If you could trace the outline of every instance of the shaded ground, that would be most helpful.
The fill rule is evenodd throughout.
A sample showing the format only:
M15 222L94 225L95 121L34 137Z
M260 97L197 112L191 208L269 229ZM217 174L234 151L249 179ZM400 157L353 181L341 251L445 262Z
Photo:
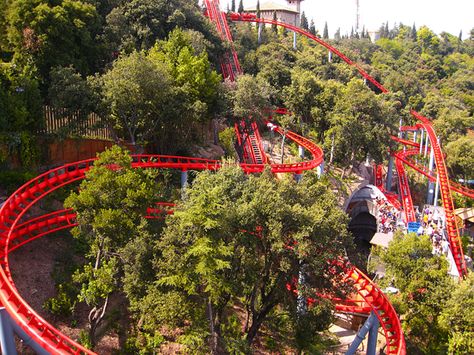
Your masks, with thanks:
M87 321L88 311L84 304L78 304L74 315L65 321L55 317L43 308L43 305L47 299L56 296L55 283L52 276L55 266L71 257L70 245L71 237L64 233L44 237L31 242L18 249L10 254L9 259L13 280L18 291L25 301L43 318L73 340L78 340L81 330L87 328ZM108 332L100 341L95 351L100 354L111 354L119 348L117 335L113 332ZM19 349L19 353L26 354L26 349Z

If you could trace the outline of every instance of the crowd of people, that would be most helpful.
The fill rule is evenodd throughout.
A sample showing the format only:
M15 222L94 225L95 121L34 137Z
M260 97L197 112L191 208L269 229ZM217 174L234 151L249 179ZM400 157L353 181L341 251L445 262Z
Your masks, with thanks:
M439 208L426 206L421 213L418 209L415 211L417 219L417 221L420 225L417 231L417 235L428 235L433 245L433 254L438 255L448 255L449 249L449 243L443 230L444 226L444 220L438 209Z
M426 206L421 212L417 206L415 210L416 220L419 226L416 232L419 235L428 235L433 245L433 254L438 255L448 255L449 249L449 243L443 230L444 226L444 222L443 217L438 208L430 206ZM378 208L378 232L385 233L391 233L397 230L401 230L405 231L405 225L402 219L402 213L384 199L377 196L376 201Z
M378 223L378 232L385 233L389 233L393 232L397 230L400 224L401 212L394 207L382 198L376 197L376 201L378 208L378 217L377 215Z

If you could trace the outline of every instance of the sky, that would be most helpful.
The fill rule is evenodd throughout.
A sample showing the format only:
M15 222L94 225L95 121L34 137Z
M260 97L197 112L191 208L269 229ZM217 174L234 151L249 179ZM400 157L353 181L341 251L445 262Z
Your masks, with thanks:
M379 29L381 24L388 21L390 29L396 21L411 26L415 23L417 28L425 25L438 34L444 31L458 36L462 29L464 39L468 37L471 29L474 28L474 0L359 0L360 6L360 29L364 25L369 31ZM356 0L304 0L301 6L309 20L314 19L316 27L321 34L327 20L330 37L336 32L337 28L341 27L341 34L350 33L352 27L355 27L356 17ZM254 6L257 0L243 0L244 7ZM226 9L228 3L230 7L231 0L220 0L222 8ZM271 0L279 3L286 4L286 0ZM260 0L262 5L268 0ZM237 7L240 0L236 0Z

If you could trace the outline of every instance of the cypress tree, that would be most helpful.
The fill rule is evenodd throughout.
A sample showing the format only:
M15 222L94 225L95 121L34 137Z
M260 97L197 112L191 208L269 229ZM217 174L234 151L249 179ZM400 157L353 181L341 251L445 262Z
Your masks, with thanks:
M277 25L276 24L272 24L272 32L277 33L278 31ZM275 10L273 13L273 21L277 21L277 14Z
M411 28L410 38L414 41L418 40L417 39L417 32L416 27L414 22L412 29Z
M389 29L388 20L385 25L384 34L385 32L385 37L387 37L387 39L390 35L390 31Z
M244 11L243 0L240 0L238 10L239 13L243 13Z
M311 34L316 36L316 29L315 24L313 19L311 19L310 28L309 26L309 31Z
M232 0L231 5L231 11L234 12L235 12L236 8L235 0Z
M354 28L352 27L351 29L350 38L353 39L354 37Z
M338 41L341 40L341 36L340 29L339 27L335 33L334 38L337 42Z
M256 12L256 17L259 19L261 17L260 6L260 0L257 1ZM257 21L256 25L257 29L258 29L260 25Z
M328 25L326 20L323 32L323 39L327 39L329 38L328 29Z
M307 30L309 29L308 22L307 18L304 11L303 11L301 15L300 26L302 29Z
M461 30L458 37L459 41L462 41L463 34L462 30Z

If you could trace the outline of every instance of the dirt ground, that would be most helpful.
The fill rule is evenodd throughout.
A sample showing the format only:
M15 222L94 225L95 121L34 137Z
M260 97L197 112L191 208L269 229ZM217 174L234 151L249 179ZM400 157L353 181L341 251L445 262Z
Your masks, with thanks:
M70 236L55 234L57 235L46 236L31 242L18 249L10 254L9 259L13 280L18 291L25 301L42 317L49 323L53 325L64 334L72 339L77 341L81 330L87 328L87 320L88 310L84 304L79 304L74 315L66 322L58 320L43 308L43 305L47 299L56 296L55 284L52 275L55 264L59 262L59 257L67 251L69 246L68 243ZM116 333L110 332L101 339L95 350L99 354L112 354L119 349L118 337ZM18 349L21 354L27 353L26 349Z

